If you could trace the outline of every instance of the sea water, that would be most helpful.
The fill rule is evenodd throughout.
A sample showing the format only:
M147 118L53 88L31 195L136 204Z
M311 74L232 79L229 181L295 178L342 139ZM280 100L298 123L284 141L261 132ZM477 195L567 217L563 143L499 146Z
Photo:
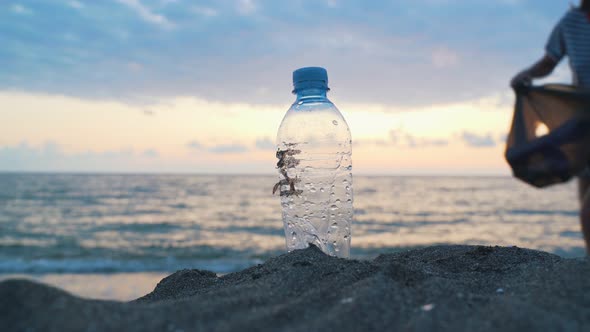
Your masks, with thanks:
M285 244L280 205L269 189L276 181L276 175L144 175L34 174L0 173L0 274L168 272L184 268L200 268L222 273L237 271L284 252ZM469 244L517 246L548 251L567 257L583 256L585 252L578 216L579 206L574 182L538 190L509 177L389 176L358 176L354 178L354 235L351 258L369 258L384 253L437 244ZM342 179L337 183L344 190ZM323 192L330 193L328 185Z

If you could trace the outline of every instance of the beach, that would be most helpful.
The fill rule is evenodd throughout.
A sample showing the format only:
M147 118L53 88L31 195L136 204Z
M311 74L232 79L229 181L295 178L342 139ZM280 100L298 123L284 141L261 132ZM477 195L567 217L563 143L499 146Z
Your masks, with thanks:
M1 2L0 93L0 331L78 331L590 331L590 259L589 182L590 136L586 121L590 80L590 0L560 1L286 1L238 0L226 1L128 0L106 1L13 1Z
M313 247L274 257L259 265L220 277L215 273L203 270L181 270L163 279L151 293L131 302L102 301L79 298L59 289L26 280L8 280L0 283L0 325L8 331L190 331L194 330L207 331L298 331L321 330L332 331L389 330L426 331L492 331L557 330L582 331L590 328L590 298L586 292L590 287L590 261L586 258L567 259L544 252L514 247L464 246L453 245L433 247L381 255L373 260L349 260L330 257Z

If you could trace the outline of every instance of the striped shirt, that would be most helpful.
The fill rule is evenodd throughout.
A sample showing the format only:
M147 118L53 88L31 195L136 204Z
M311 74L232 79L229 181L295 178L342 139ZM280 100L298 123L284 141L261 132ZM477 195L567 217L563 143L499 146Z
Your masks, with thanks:
M569 59L569 63L573 74L574 84L583 87L590 87L590 15L577 8L573 8L566 13L553 30L546 45L546 54L557 62L567 55Z

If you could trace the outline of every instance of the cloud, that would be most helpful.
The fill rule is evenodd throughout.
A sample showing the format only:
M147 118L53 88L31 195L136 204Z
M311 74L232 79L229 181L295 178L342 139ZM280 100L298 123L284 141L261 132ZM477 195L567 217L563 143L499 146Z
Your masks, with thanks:
M454 67L459 63L460 59L458 54L445 47L441 47L443 48L438 48L432 51L431 57L433 65L437 68L443 68Z
M155 173L189 173L200 172L212 174L234 174L238 172L244 172L260 174L269 174L274 171L274 156L269 156L268 160L258 160L246 155L247 160L229 164L221 153L234 153L245 148L222 146L213 147L219 150L220 155L205 155L195 154L184 158L180 158L168 155L163 157L155 148L149 148L139 151L129 148L125 148L101 151L68 152L66 147L51 141L38 145L29 144L25 141L19 144L9 145L0 145L0 172L115 172L136 173L140 172Z
M443 147L449 145L449 140L442 138L433 138L421 137L413 135L400 128L390 130L390 144L396 146L404 146L412 148L431 147Z
M153 102L166 97L193 96L208 100L235 103L264 104L287 103L291 97L291 71L301 66L318 65L327 67L335 101L406 106L427 105L473 99L507 90L508 80L514 73L534 60L530 56L542 53L542 45L553 25L567 8L566 2L470 1L417 0L413 1L326 1L304 0L300 1L206 0L195 3L190 1L118 0L84 2L84 10L72 10L79 2L32 2L0 11L2 47L0 51L0 90L12 90L134 102L146 100ZM14 13L34 12L23 25L23 16ZM47 29L30 29L29 26L43 26Z
M93 171L120 170L141 161L158 157L156 149L147 149L141 154L136 154L133 149L127 148L116 150L110 150L98 152L94 151L89 151L77 153L66 153L60 144L48 141L39 146L30 145L26 142L10 146L0 146L0 170L7 171Z
M327 6L333 8L338 7L338 1L336 0L326 0L326 2Z
M276 149L276 145L275 144L270 138L266 137L262 138L260 138L256 140L255 145L258 149L265 150L274 150Z
M416 138L410 137L407 142L408 146L413 148L424 147L443 147L448 145L449 141L446 139L438 139L420 138Z
M388 138L384 139L383 138L377 139L361 139L353 140L353 144L356 146L365 146L370 145L380 147L419 148L432 147L444 147L450 144L450 140L446 138L438 138L418 136L410 133L403 128L391 129Z
M237 11L242 15L247 15L251 14L255 12L257 7L254 1L255 0L238 0L237 3Z
M474 147L480 148L495 147L497 143L490 133L484 135L480 135L468 131L464 131L464 132L460 134L460 137L463 142L469 146Z
M205 151L209 153L218 154L237 154L246 152L249 150L246 146L239 144L220 144L216 145L206 146L195 140L187 143L187 147L192 150Z
M394 146L390 141L382 139L353 139L352 141L353 145L358 147L365 146L374 146L383 147Z
M151 9L141 3L140 0L115 0L118 2L125 5L133 10L142 18L146 21L153 24L160 26L164 28L170 28L174 26L165 16L158 14L154 13Z
M243 153L248 151L248 148L242 145L236 144L221 144L223 145L218 145L208 148L209 153L220 154L234 154Z
M143 151L142 155L146 157L154 158L159 157L159 154L157 150L153 149L147 149Z
M13 4L11 7L12 12L18 14L24 15L28 15L32 14L32 11L28 8L22 5L18 4Z
M218 15L219 14L218 11L210 7L194 6L190 8L193 12L199 15L207 17L214 17Z
M191 148L192 149L197 149L195 150L201 149L203 148L202 144L195 140L192 141L188 143L187 142L187 147Z
M396 128L389 131L389 139L366 139L354 140L353 143L356 146L365 146L370 145L380 147L421 148L428 147L434 148L438 147L442 148L455 143L462 143L470 147L481 148L487 148L496 147L497 145L506 141L506 134L495 134L489 133L481 135L467 130L462 131L461 133L452 135L448 137L427 137L415 135L402 128Z
M69 0L67 4L71 7L76 9L80 9L84 8L84 5L80 2L75 0L71 0L70 2Z

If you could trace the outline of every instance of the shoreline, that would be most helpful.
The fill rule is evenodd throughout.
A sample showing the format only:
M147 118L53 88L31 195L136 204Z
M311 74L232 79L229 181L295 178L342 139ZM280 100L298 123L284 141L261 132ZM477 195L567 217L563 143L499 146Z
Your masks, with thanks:
M90 299L122 301L130 301L138 298L153 290L159 281L170 274L165 272L117 272L115 273L54 273L32 274L0 274L0 282L12 279L24 279L54 287L61 289L73 295L81 298Z

